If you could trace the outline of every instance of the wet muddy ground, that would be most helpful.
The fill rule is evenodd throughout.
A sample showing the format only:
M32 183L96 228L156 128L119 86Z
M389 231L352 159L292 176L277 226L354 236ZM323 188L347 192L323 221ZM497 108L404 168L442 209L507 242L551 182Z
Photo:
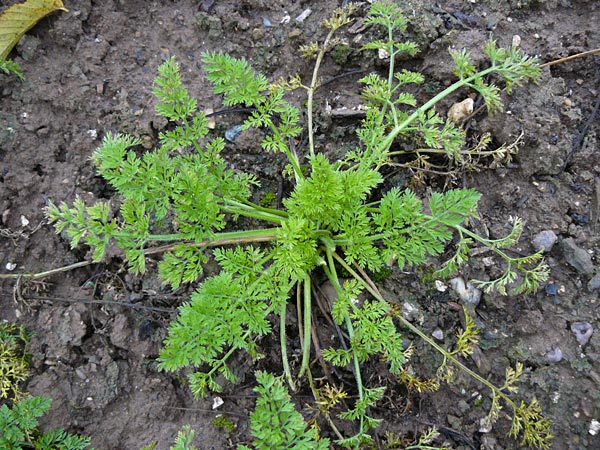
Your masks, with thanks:
M172 55L180 61L184 81L203 109L220 109L219 99L211 93L201 71L200 54L214 49L245 57L272 80L295 71L308 80L311 63L298 57L297 47L324 36L320 23L339 2L251 0L219 1L65 0L68 11L50 15L24 37L10 56L23 67L26 81L0 75L0 269L1 273L41 272L87 259L86 249L73 249L43 221L46 200L71 201L79 194L87 203L112 197L113 192L95 173L89 157L107 132L128 132L152 146L165 123L156 117L151 89L157 66ZM600 420L600 310L600 141L600 58L596 55L544 67L539 83L527 85L505 99L507 112L490 117L482 112L468 123L472 137L490 131L494 145L512 142L523 133L520 151L509 165L460 175L450 182L455 186L472 187L484 193L479 210L483 227L493 236L505 235L510 215L524 218L526 226L518 251L527 252L546 244L552 282L535 295L510 297L485 294L476 310L483 337L478 365L483 375L499 384L507 367L521 360L527 369L518 395L527 401L537 397L545 414L553 420L554 449L600 449L600 438L593 424ZM34 282L1 280L0 318L23 324L36 335L31 340L32 374L26 390L53 398L52 411L42 419L43 427L61 427L90 436L95 449L137 449L156 440L158 449L168 448L182 424L196 429L196 445L203 449L229 449L248 438L248 415L254 406L252 371L278 363L276 353L258 366L240 358L239 365L249 377L220 395L226 403L215 413L211 398L193 401L183 377L158 372L155 361L168 324L193 287L172 292L160 285L152 266L146 278L131 276L121 260L114 258L106 262L56 274ZM521 48L544 63L600 47L600 1L445 1L434 4L414 1L400 2L409 20L407 37L418 42L420 53L400 65L423 73L427 81L420 100L453 81L449 47L466 48L476 55L491 34L501 45L509 45L518 34ZM456 382L430 394L411 394L390 378L386 398L374 413L385 420L377 434L393 431L410 437L431 425L438 426L455 449L519 449L519 442L505 436L511 423L503 417L490 432L481 432L479 422L489 407L489 394L472 380L459 376ZM321 77L329 82L317 92L318 146L334 153L331 142L351 135L357 120L328 117L327 107L357 106L358 78L384 64L357 51L368 30L352 27L342 33L352 45L326 59ZM382 284L383 291L416 307L415 320L428 333L452 335L460 325L459 315L446 305L455 295L422 283L417 273L395 274ZM262 152L242 137L229 145L227 155L232 166L253 170L267 189L277 190L282 161ZM427 346L420 344L411 365L418 373L431 374L440 360ZM471 278L493 272L482 254L463 275ZM596 331L582 346L573 330L587 321ZM239 123L244 117L230 115L217 117L217 133ZM213 425L216 414L224 414L236 424L232 432ZM432 178L419 190L442 189L449 180ZM440 106L440 111L461 99L460 94ZM405 182L409 174L395 174L397 183ZM368 370L377 383L377 367ZM299 396L300 407L309 400Z

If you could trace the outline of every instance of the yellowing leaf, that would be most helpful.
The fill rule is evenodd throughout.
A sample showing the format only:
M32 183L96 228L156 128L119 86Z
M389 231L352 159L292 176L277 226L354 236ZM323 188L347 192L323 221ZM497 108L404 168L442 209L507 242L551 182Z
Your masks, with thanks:
M0 59L5 59L24 34L46 15L54 11L59 10L68 11L64 6L62 0L29 0L24 3L14 5L5 10L0 16Z

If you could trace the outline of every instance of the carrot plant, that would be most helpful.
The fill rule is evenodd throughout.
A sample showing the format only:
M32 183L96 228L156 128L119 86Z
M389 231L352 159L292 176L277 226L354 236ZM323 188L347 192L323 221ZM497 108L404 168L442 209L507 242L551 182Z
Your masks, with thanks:
M382 296L368 274L394 265L402 269L426 264L450 250L450 255L438 269L437 276L450 276L468 261L472 245L489 247L505 270L498 279L473 282L488 291L534 292L549 274L540 254L516 257L507 249L518 241L523 222L514 218L510 234L496 240L478 235L467 224L477 216L477 204L481 194L471 189L454 189L422 199L410 190L383 190L381 168L392 163L399 139L414 139L452 159L459 159L466 142L463 129L439 117L434 108L439 101L465 87L479 92L492 112L502 109L501 93L538 76L537 63L514 48L503 49L490 40L485 47L490 66L482 69L473 66L466 51L452 53L457 81L422 105L402 87L423 82L422 74L394 68L397 55L417 53L414 43L396 41L396 36L407 24L397 5L374 1L364 23L385 30L383 39L367 43L364 48L390 55L387 77L373 73L360 80L367 115L357 133L358 145L335 162L320 153L314 139L313 98L319 83L319 68L326 53L340 43L334 32L351 21L349 9L336 10L324 24L329 31L323 43L304 46L302 52L315 60L312 79L305 84L297 77L274 83L252 69L246 60L211 52L202 55L206 76L226 107L242 106L253 111L242 126L263 130L260 145L265 152L281 152L288 158L287 172L293 185L280 210L253 203L251 194L258 181L252 174L230 168L222 155L226 142L219 137L210 137L207 119L182 84L178 66L173 58L160 66L153 92L159 100L156 110L173 125L161 134L158 148L138 156L135 150L142 142L131 136L109 133L92 157L98 171L118 193L121 214L112 218L108 202L49 205L48 216L59 232L66 232L74 246L82 242L92 247L94 261L101 261L109 244L113 243L122 249L132 272L144 273L147 253L157 251L152 243L164 243L165 252L159 264L159 277L174 288L203 279L189 300L181 306L160 354L160 368L169 372L188 367L195 369L188 381L195 396L221 391L220 379L236 382L236 376L228 363L234 353L245 352L252 358L260 357L260 338L274 331L274 318L278 318L284 379L293 391L301 380L308 380L320 409L345 448L358 448L371 441L370 431L380 423L368 411L384 395L384 386L367 386L362 376L364 364L375 358L385 361L393 375L410 380L405 367L412 348L403 347L403 328L419 336L445 357L438 376L449 380L454 369L465 371L491 390L493 407L486 420L491 424L497 419L503 403L513 412L512 435L521 437L524 444L548 449L550 440L549 423L541 414L537 403L516 403L511 396L523 367L509 368L504 386L497 387L465 366L458 358L469 354L478 334L469 319L455 349L445 349L400 315L393 299ZM321 350L326 363L350 369L355 376L357 400L337 418L330 411L347 394L337 386L315 386L310 365L315 273L324 274L338 294L327 312L348 338L346 344ZM263 430L255 446L270 445L277 411L272 405L286 404L282 386L270 374L260 373L261 401L252 420L253 431ZM297 369L288 362L286 319L292 298L297 299L302 357ZM298 432L298 417L286 408L295 431L277 436L282 448L327 448L311 430ZM300 120L300 110L284 99L287 89L304 89L307 93L305 127ZM203 266L211 252L222 270L217 275L202 279ZM356 434L342 437L335 424L339 419L356 421ZM237 217L252 218L263 227L234 231ZM307 149L295 146L303 132L308 135ZM171 226L170 234L157 233ZM349 280L340 280L341 269Z

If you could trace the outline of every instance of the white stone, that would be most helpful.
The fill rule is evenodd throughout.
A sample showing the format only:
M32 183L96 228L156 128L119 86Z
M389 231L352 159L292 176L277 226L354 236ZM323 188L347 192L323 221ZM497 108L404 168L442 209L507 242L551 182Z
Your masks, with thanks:
M213 400L212 409L214 410L220 407L220 406L224 404L224 402L222 398L217 396L218 397L214 397Z

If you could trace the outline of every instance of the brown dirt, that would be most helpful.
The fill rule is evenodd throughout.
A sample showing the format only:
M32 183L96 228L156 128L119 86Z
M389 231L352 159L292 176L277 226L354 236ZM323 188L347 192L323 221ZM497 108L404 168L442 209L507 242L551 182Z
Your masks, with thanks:
M88 204L113 193L95 174L89 156L107 132L127 132L153 142L165 124L156 118L151 88L158 64L174 54L183 67L183 79L202 108L220 108L203 77L199 62L201 51L218 50L247 58L273 80L293 69L307 79L310 65L297 57L297 47L323 35L319 25L338 2L254 0L220 1L65 0L70 12L53 14L28 33L11 55L25 71L26 81L0 76L0 270L5 273L8 262L17 264L16 272L39 272L86 259L85 250L73 249L44 222L43 208L47 199L71 201L79 194ZM598 290L587 285L598 269L600 206L600 118L591 116L600 95L598 55L544 68L540 83L517 89L514 96L505 100L508 113L490 117L480 114L469 125L473 134L491 131L495 143L511 142L522 132L525 140L513 164L496 169L467 174L456 184L476 188L485 194L480 206L482 221L494 237L505 233L508 216L518 215L527 222L519 251L532 252L532 238L542 230L553 230L559 240L547 257L559 295L538 294L508 298L485 294L476 312L484 333L480 366L486 377L499 383L507 366L521 360L528 368L518 396L525 399L537 398L553 423L554 449L600 449L600 436L588 434L592 420L600 420L600 333L596 331L588 344L581 348L570 329L572 322L586 321L599 330ZM2 280L0 318L25 324L34 334L29 350L33 357L29 392L53 397L52 412L43 418L42 427L59 426L91 436L95 449L136 449L157 440L159 450L168 448L182 424L190 424L196 431L196 445L204 449L229 449L248 437L248 413L253 407L252 376L223 394L225 410L237 427L231 433L213 426L212 399L193 400L181 377L157 372L155 360L169 320L190 289L171 293L160 285L152 271L144 280L127 274L123 262L117 259L48 277L44 283L21 283L22 300L13 304L14 281ZM436 6L410 1L401 2L410 21L409 36L418 42L422 53L402 65L423 72L432 88L444 86L452 80L448 46L465 47L476 54L491 33L504 46L519 34L522 48L544 62L600 47L599 1L442 1ZM518 449L519 443L505 436L510 423L503 418L490 433L479 433L479 421L489 405L488 393L473 381L460 376L455 383L434 394L408 396L398 383L388 379L388 396L376 413L385 419L378 435L387 430L411 434L431 424L442 427L455 448ZM422 285L416 275L394 275L382 287L393 296L414 302L423 316L422 327L430 333L438 327L448 336L461 324L458 316L429 285ZM266 186L277 186L281 163L240 142L231 149L231 164L253 168ZM318 109L353 102L358 74L328 84L318 92ZM322 75L324 80L356 68L371 70L374 62L353 50L345 61L327 59ZM413 361L414 369L428 374L439 360L425 347ZM343 137L354 124L322 118L321 131ZM564 356L561 362L548 362L546 353L559 346ZM301 24L294 24L294 18L309 6L313 13ZM492 270L476 260L469 276ZM220 118L219 130L236 123L238 117ZM241 372L250 374L256 367L240 359ZM573 250L573 245L590 255L592 263ZM292 19L290 24L280 23L286 12ZM368 369L377 384L377 367ZM113 299L136 306L115 306ZM432 180L433 188L442 188L442 181ZM350 41L359 36L347 31Z

